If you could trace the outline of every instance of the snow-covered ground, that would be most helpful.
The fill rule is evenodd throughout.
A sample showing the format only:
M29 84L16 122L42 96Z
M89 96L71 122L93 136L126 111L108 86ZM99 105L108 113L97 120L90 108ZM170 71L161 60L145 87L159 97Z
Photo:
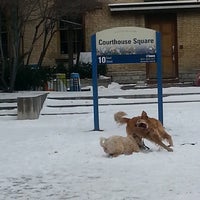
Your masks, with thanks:
M99 87L99 96L105 97L99 99L99 105L100 131L94 131L92 100L88 99L78 99L58 100L54 97L67 97L92 96L92 91L80 92L50 92L38 120L17 120L17 116L0 116L0 145L1 149L0 158L0 199L5 200L15 199L26 200L65 200L69 199L78 200L189 200L200 200L200 139L199 135L200 125L199 121L200 97L200 87L172 87L163 89L163 94L170 94L163 98L164 125L173 138L174 144L174 152L168 152L149 142L145 141L152 151L147 153L135 153L128 156L122 155L116 158L108 158L98 143L101 136L108 137L112 135L126 135L125 126L118 126L113 119L113 115L118 111L125 111L131 117L138 115L144 110L152 117L157 118L158 107L156 98L131 99L122 97L126 95L157 94L157 88L121 90L118 84L113 83L107 88ZM13 98L23 95L30 95L30 92L14 93L15 94L0 93L0 99ZM18 111L14 110L0 110L1 113L14 114ZM49 107L57 105L72 105L69 107ZM120 97L114 99L104 96L115 95ZM4 106L11 104L5 103L0 105Z

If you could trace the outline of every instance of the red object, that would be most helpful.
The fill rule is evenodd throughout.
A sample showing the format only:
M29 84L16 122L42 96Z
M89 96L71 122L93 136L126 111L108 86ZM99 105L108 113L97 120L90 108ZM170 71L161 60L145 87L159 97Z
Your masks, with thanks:
M200 74L199 72L196 76L195 80L195 84L194 82L195 86L200 86Z

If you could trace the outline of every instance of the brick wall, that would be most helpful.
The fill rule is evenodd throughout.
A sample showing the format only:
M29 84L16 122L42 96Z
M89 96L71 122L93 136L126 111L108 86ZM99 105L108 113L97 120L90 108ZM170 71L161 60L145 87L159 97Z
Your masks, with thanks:
M86 51L91 51L91 35L99 31L110 28L114 27L135 26L144 27L145 23L143 15L138 15L140 14L135 15L126 13L120 14L111 14L111 13L107 4L105 4L102 8L91 12L86 14L85 19L85 33L86 39L85 41ZM122 83L130 83L137 82L139 78L139 80L144 80L146 79L146 75L144 73L145 64L128 64L120 65L116 64L114 65L108 65L108 76L113 76L113 80ZM119 1L113 1L114 3L123 2L136 2L134 1L121 1L117 0Z
M200 31L200 12L196 11L192 11L190 12L183 12L177 13L177 31L178 53L178 62L179 78L180 82L184 82L193 81L197 72L200 71L200 39L199 35ZM120 26L132 26L145 27L144 15L137 14L137 15L126 13L114 14L116 13L111 13L108 6L104 4L103 8L86 14L85 21L85 26L86 28L85 33L86 39L85 41L86 51L90 51L90 39L91 35L97 32L108 28ZM142 71L146 73L144 65L134 64L130 65L109 65L108 71L108 75L114 73L120 72L122 75L123 71L131 71L131 73L135 71L140 73ZM133 2L137 1L128 1L116 0L111 3ZM143 72L143 75L139 78L146 78Z
M99 31L110 28L115 27L133 26L137 26L144 27L145 25L145 23L143 15L138 15L140 14L135 15L126 13L118 14L111 14L111 13L107 4L103 5L102 9L98 9L94 11L87 13L85 17L85 41L86 51L90 51L90 47L91 43L90 44L91 36L91 35ZM124 1L113 1L115 2L115 3ZM133 2L135 1L129 1L128 2ZM127 2L127 1L125 1L123 2Z
M51 42L44 59L43 65L46 66L51 66L55 63L55 59L57 55L58 57L58 36L59 35L55 34ZM34 20L33 20L26 26L24 38L24 52L26 52L30 47L33 39L33 35L35 32L35 28L38 22ZM36 64L39 58L43 42L43 38L41 38L35 43L31 57L30 62L30 64Z
M200 31L200 12L196 11L189 12L183 12L177 13L177 30L178 52L178 60L179 80L182 82L193 81L196 73L200 71L200 39L199 35ZM145 27L144 14L122 13L119 14L111 13L107 4L110 3L136 2L136 0L112 0L107 3L101 8L91 12L86 13L85 18L85 51L91 51L91 35L97 32L108 28L122 26L132 26ZM133 76L133 74L139 75L139 79L145 80L146 76L146 69L144 64L128 64L124 65L108 65L108 75L113 75L111 74L117 72L122 73L131 72L125 75L126 80ZM48 50L43 65L51 65L55 64L55 58L61 57L59 50L59 32L54 37ZM26 50L31 44L32 39L34 31L35 24L33 20L26 30L26 34L24 38L24 46ZM35 46L31 59L31 63L35 64L38 59L41 46L41 39Z
M179 73L182 77L186 77L191 78L200 68L200 39L199 35L200 31L200 13L196 12L186 12L177 15L177 19L178 47L178 51Z

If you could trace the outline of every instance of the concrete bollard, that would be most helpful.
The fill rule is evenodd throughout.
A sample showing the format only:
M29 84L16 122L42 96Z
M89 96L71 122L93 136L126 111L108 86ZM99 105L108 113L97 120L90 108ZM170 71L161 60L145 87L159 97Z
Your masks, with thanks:
M30 97L18 97L17 100L17 115L19 120L32 119L38 119L40 114L40 112L43 106L43 104L47 96L47 93L41 95Z

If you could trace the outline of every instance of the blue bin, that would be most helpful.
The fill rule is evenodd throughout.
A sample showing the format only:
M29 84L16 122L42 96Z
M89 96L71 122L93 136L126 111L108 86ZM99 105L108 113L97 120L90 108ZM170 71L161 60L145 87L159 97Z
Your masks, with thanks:
M70 91L80 91L81 90L80 83L80 78L79 73L71 73L70 76Z

